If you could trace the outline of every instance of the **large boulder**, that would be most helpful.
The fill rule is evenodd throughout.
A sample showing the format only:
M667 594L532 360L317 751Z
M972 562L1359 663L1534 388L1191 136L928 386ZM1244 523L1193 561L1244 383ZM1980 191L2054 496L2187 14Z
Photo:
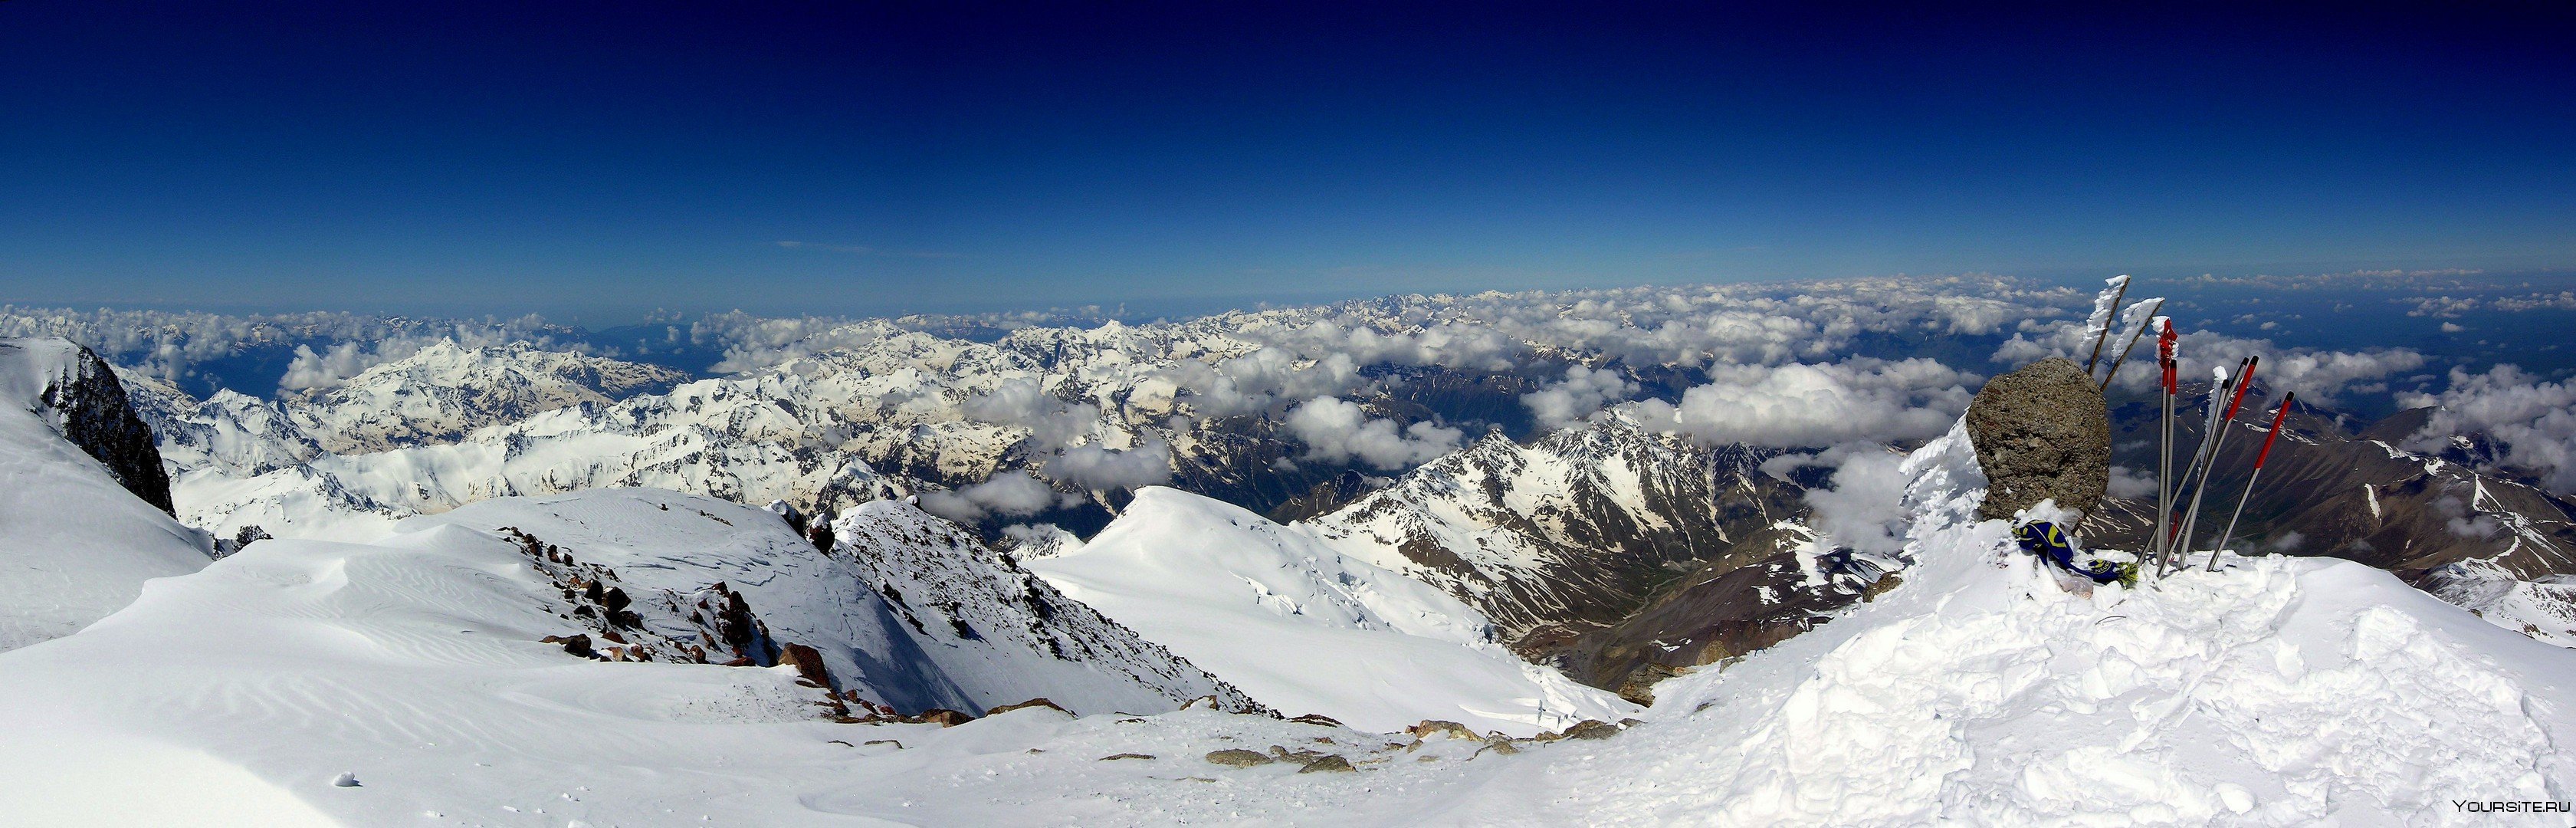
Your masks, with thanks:
M2088 513L2102 501L2107 489L2111 441L2105 398L2084 370L2068 360L2050 357L1991 380L1971 401L1965 420L1980 465L1990 484L1979 514L1983 519L2008 519L2021 510L2048 499L2079 513Z

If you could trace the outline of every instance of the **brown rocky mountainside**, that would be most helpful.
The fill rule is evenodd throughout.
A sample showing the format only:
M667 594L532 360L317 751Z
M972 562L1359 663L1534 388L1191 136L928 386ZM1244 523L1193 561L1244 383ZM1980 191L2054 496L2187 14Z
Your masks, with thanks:
M2398 446L2422 427L2429 410L2407 411L2355 430L2346 418L2302 404L2294 405L2231 545L2234 549L2338 557L2388 569L2416 586L2481 613L2512 612L2525 632L2564 645L2576 645L2576 583L2576 521L2576 503L2507 477L2476 472L2455 449L2440 456L2407 451ZM2204 551L2212 545L2243 490L2269 418L2242 413L2221 450L2194 548ZM2085 524L2086 541L2095 545L2132 548L2145 545L2154 520L2152 493L2141 498L2115 499ZM2112 410L2121 466L2151 469L2156 412L2148 400L2128 400ZM2245 410L2268 413L2274 399L2258 385ZM2185 427L2180 444L2195 445L2199 429Z

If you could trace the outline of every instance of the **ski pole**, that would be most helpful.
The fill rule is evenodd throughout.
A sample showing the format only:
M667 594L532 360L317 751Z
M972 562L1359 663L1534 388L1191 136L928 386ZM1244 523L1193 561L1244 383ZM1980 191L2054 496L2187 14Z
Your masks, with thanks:
M2175 483L2172 473L2173 414L2174 402L2178 387L2177 365L2175 354L2178 336L2170 319L2166 319L2158 340L2158 358L2162 373L2162 409L2160 449L2158 517L2155 534L2150 545L2150 555L2156 561L2159 576L2166 547Z
M2222 446L2229 426L2251 386L2251 378L2260 361L2258 357L2249 357L2239 374L2232 382L2234 392L2224 415L2212 427L2212 431L2208 438L2208 450L2201 464L2199 482L2193 493L2192 502L2184 517L2181 531L2178 536L2181 552L2177 557L2177 566L2188 567L2187 559L2193 545L2197 518L2207 490L2213 483L2218 449Z
M2132 336L2127 344L2117 353L2107 372L2096 390L2106 390L2129 354L2133 351L2136 344L2154 325L2154 312L2160 309L2163 299L2157 298L2147 312L2148 318Z
M2229 541L2254 488L2269 452L2283 425L2287 412L2295 398L2295 391L2285 394L2252 468L2246 488L2233 512L2225 530L2220 537L2218 546L2213 548L2207 571L2217 572L2219 554Z
M2084 367L2089 378L2092 374L2101 355L2103 346L2111 327L2110 323L2118 317L2116 312L2129 284L2129 280L2124 275L2119 281L2109 307L2111 315L2105 318L2105 324L2098 334L2092 353Z
M2192 501L2196 508L2199 490L2206 487L2205 460L2209 457L2212 442L2222 430L2218 421L2223 402L2236 386L2236 376L2220 370L2217 374L2204 416L2204 430L2202 438L2185 467L2176 490L2177 506L2186 490L2194 492ZM2193 513L2187 509L2167 541L2167 554L2159 566L2160 576L2169 567L2180 563L2188 552L2187 535ZM2244 374L2245 362L2241 360L2236 375Z

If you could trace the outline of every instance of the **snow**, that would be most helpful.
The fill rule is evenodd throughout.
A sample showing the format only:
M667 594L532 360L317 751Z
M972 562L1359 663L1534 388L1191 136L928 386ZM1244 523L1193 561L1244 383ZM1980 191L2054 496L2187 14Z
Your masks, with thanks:
M43 391L70 376L80 348L64 340L0 339L0 608L0 651L71 634L131 602L149 579L190 573L208 564L206 539L124 489L100 463L66 440L49 418L39 413Z
M2086 341L2100 340L2110 328L2115 306L2131 279L2129 275L2119 275L2106 280L2106 287L2098 293L2092 310L2087 318L2083 336Z
M1394 731L1424 720L1457 721L1477 730L1525 735L1590 719L1616 721L1637 709L1607 692L1574 683L1551 669L1526 663L1489 638L1491 628L1481 614L1427 584L1340 553L1323 542L1232 505L1168 488L1141 489L1120 517L1080 548L1027 564L1068 593L1288 715L1319 713L1364 730Z
M1023 709L951 727L828 722L791 669L585 660L534 639L572 629L524 555L483 531L469 509L417 522L377 544L266 540L192 575L150 581L134 605L70 637L0 654L0 802L35 824L809 825L956 824L1565 825L2497 825L2454 801L2576 799L2576 655L2502 629L2366 566L2328 559L2228 556L2221 572L2187 571L2140 589L2068 593L2010 544L2005 522L1974 520L1983 482L1957 429L1908 458L1902 583L1781 645L1663 682L1643 723L1599 740L1519 741L1509 753L1478 740L1379 734L1197 708L1139 717ZM1483 663L1476 616L1429 587L1357 563L1233 508L1151 488L1100 537L1030 563L1112 616L1265 700L1296 694L1355 707L1361 728L1504 690L1508 653ZM640 583L698 550L759 572L707 515L632 514L594 494L507 502L481 517L563 522L546 530ZM1293 763L1227 768L1201 758L1216 749L1343 755L1357 773L1299 773ZM709 514L784 523L750 506Z

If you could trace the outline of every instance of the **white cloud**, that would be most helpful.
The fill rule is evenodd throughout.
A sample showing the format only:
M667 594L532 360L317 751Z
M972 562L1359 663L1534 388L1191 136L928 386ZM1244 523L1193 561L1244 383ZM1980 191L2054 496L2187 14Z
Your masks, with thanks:
M2152 475L2120 466L2110 466L2109 471L2108 493L2114 497L2136 500L2150 499L2158 495L2158 484Z
M2429 361L2422 353L2406 348L2373 349L2359 352L2285 348L2268 339L2243 339L2204 330L2182 334L2177 349L2183 377L2204 377L2212 367L2232 367L2245 356L2260 355L2263 361L2257 370L2257 386L2327 400L2347 390L2367 390L2372 383L2422 368ZM2017 334L1999 347L1991 359L2001 364L2017 366L2051 356L2082 362L2092 345L2078 327L2061 325L2037 332ZM2141 341L2114 381L2123 388L2141 393L2151 390L2158 378L2152 341Z
M2439 452L2455 434L2485 434L2501 447L2500 463L2537 472L2548 490L2561 494L2576 493L2576 382L2543 382L2508 363L2478 375L2454 367L2449 374L2449 386L2439 394L2399 394L2399 403L2411 407L2438 406L2423 429L2406 440L2406 449Z
M1650 399L1634 405L1639 420L1651 427L1683 433L1705 442L1795 448L1854 442L1889 442L1938 436L1964 411L1971 394L1966 385L1980 379L1930 359L1916 358L1899 361L1860 359L1822 365L1796 364L1782 366L1730 365L1710 368L1711 383L1687 389L1678 405Z
M1399 430L1394 420L1367 418L1359 404L1324 395L1310 400L1291 410L1284 423L1291 434L1309 447L1304 457L1330 463L1346 462L1355 458L1377 469L1392 470L1413 467L1457 448L1463 431L1421 421Z
M1158 439L1134 449L1111 450L1092 445L1069 448L1044 465L1045 474L1055 480L1094 490L1129 489L1168 483L1172 476L1170 446Z
M1057 494L1042 482L1024 472L1013 472L994 476L986 481L951 491L933 491L920 494L920 506L926 511L964 523L975 523L987 516L1023 517L1035 514L1058 502Z
M1905 457L1881 446L1839 447L1818 457L1817 464L1840 461L1826 488L1806 490L1804 498L1811 507L1814 527L1832 543L1865 552L1891 554L1902 551L1906 513L1900 501L1910 479L1898 470Z
M1522 396L1521 401L1531 412L1542 428L1552 430L1584 419L1609 404L1625 400L1637 393L1640 387L1614 370L1588 368L1581 365L1568 366L1562 379L1539 390Z

